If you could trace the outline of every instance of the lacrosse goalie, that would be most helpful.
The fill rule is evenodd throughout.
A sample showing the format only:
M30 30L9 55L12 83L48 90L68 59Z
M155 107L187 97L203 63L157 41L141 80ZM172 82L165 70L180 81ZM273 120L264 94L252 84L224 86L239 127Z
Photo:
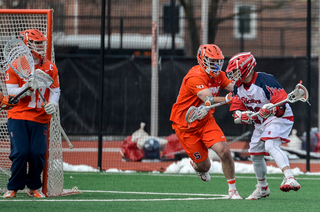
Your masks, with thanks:
M208 183L211 178L209 172L211 166L211 162L208 156L208 147L215 151L221 160L223 171L229 186L228 194L230 199L242 199L237 190L236 186L234 162L229 149L225 135L215 121L212 115L215 109L210 109L208 106L225 101L229 96L225 97L219 96L220 90L223 89L232 92L234 84L226 77L225 72L221 71L223 65L224 59L222 52L218 46L213 44L206 44L199 47L197 54L197 59L199 64L191 68L183 80L177 100L172 109L170 119L173 122L172 127L175 131L180 142L188 155L191 159L190 163L195 170L199 178ZM193 106L199 107L197 111L197 120L189 124L185 118L189 108ZM231 103L229 100L225 102Z
M33 57L35 69L40 69L50 76L53 80L50 89L46 87L40 87L41 83L37 83L36 77L27 79L21 78L11 67L7 70L6 85L9 95L20 95L19 99L19 103L8 112L8 129L10 137L11 147L11 152L8 158L12 161L11 172L12 174L7 185L7 191L3 197L8 198L16 197L17 191L24 189L26 185L29 189L27 195L31 197L40 198L44 198L46 194L43 194L41 189L42 185L41 176L45 163L45 154L47 146L47 134L50 120L57 109L60 96L60 89L58 77L58 70L54 63L46 59L46 38L38 29L29 29L20 33L19 37L30 50ZM43 100L39 94L41 92L48 104L43 104ZM28 173L27 170L27 164L29 164ZM22 95L19 94L26 89ZM19 66L18 62L15 66Z
M234 55L230 60L226 72L228 78L235 83L234 94L230 111L234 111L233 115L235 124L254 124L255 129L250 142L250 147L248 151L252 161L258 184L252 194L245 199L256 200L269 196L270 192L266 178L267 170L266 164L264 156L269 155L274 159L277 165L283 171L284 178L280 186L280 190L287 192L291 190L298 191L301 186L295 179L289 164L289 161L287 156L280 147L281 144L290 142L289 135L292 129L294 121L293 113L289 104L285 103L275 106L273 105L286 99L288 95L273 75L253 71L256 65L256 61L253 55L249 52L244 52ZM259 115L253 115L254 113Z

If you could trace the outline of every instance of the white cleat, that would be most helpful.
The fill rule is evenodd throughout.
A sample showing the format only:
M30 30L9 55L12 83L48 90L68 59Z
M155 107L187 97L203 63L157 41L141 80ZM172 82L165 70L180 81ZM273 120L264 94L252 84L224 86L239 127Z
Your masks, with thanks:
M234 190L229 190L228 194L230 199L243 199L239 194L237 190L233 189Z
M199 178L205 182L209 182L211 180L211 176L210 176L209 172L200 172L196 171L197 174ZM190 163L193 168L195 168L195 164L193 160L190 160Z
M285 177L282 182L280 188L283 192L287 192L291 190L298 191L301 187L299 183L298 183L294 177L285 178L287 177Z
M258 185L256 185L256 188L251 195L246 198L246 200L257 200L263 198L264 198L270 195L270 190L268 186L268 185L265 187L261 187Z

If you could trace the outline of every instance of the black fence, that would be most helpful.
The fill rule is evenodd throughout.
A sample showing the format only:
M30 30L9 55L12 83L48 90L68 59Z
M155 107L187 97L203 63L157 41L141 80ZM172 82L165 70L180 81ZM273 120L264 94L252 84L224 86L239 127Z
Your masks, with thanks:
M103 109L103 117L102 132L103 136L114 135L130 135L139 128L141 121L146 123L145 131L150 132L151 106L151 58L129 56L125 57L119 57L105 56ZM99 127L99 100L101 96L99 87L101 64L99 56L86 56L56 55L56 63L60 73L60 80L62 92L60 102L61 122L68 135L97 135ZM169 119L172 107L177 97L183 77L191 67L197 64L196 58L182 57L162 57L159 66L159 136L166 136L173 133ZM293 58L257 58L256 71L273 74L288 93L292 90L301 79L305 85L307 81L306 64L306 58ZM232 116L227 107L223 107L216 110L214 116L227 136L237 136L245 132L248 127L234 124ZM311 127L317 127L318 113L318 96L318 74L317 59L313 58L311 62L311 87L310 91L311 115L310 119ZM307 103L298 102L291 105L295 116L294 128L298 130L298 136L306 130ZM225 69L229 58L226 58L223 70Z

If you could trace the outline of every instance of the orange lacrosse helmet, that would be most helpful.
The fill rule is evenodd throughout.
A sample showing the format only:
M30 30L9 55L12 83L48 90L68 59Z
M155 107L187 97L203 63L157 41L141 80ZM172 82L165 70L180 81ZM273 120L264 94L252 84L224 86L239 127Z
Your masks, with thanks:
M218 76L222 68L224 61L224 56L222 52L218 46L213 44L206 44L204 45L200 45L197 55L197 59L200 66L206 73L213 77L214 77Z
M251 53L252 52L243 52L235 55L229 60L228 66L226 72L227 77L235 83L237 87L240 87L244 79L249 76L252 72L257 63L254 57Z
M19 34L19 39L21 39L31 51L33 55L37 58L41 60L45 59L46 55L46 42L47 40L45 36L37 29L29 29L24 31Z

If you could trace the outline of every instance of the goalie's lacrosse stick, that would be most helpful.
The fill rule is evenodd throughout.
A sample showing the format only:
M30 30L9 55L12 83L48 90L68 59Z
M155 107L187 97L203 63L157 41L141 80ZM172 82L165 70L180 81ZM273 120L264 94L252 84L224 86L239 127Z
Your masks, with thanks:
M188 110L186 114L185 120L189 123L191 123L197 120L198 118L199 120L199 107L191 106ZM217 103L209 106L205 106L205 108L209 111L211 109L222 106L227 105L229 101L222 101L224 102Z
M47 74L41 70L34 71L34 60L31 52L21 40L17 39L12 39L5 45L3 53L6 62L14 71L20 78L24 79L24 78L28 79L32 78L33 79L31 83L37 83L39 87L45 87L49 88L52 83L53 83L53 79ZM19 98L23 94L31 88L31 86L29 86L16 95L11 101L12 102Z
M70 150L71 148L72 150L73 146L65 132L59 122L56 115L57 115L56 111L53 115L52 113L52 116L60 131L67 142L69 146ZM39 90L38 88L37 90L40 96L44 102L45 106L47 104L47 100L45 99L43 95Z
M34 60L32 54L30 50L21 40L17 39L12 39L5 45L3 54L5 59L8 64L20 78L25 79L25 78L29 79L33 77L32 83L37 83L39 87L45 87L49 88L54 80L50 76L38 68L35 72L34 69ZM55 112L52 116L60 131L72 150L73 146L70 141L57 119ZM16 97L11 100L13 101L19 97L25 92L31 88L30 86L19 93ZM37 90L40 96L46 104L48 103L38 88Z
M275 104L268 108L266 109L271 109L275 107L284 103L294 103L298 101L307 102L310 104L308 101L309 97L308 91L305 86L301 85L302 81L300 81L296 86L294 90L288 94L287 98L286 99ZM258 112L251 114L251 117L256 116L260 113Z

